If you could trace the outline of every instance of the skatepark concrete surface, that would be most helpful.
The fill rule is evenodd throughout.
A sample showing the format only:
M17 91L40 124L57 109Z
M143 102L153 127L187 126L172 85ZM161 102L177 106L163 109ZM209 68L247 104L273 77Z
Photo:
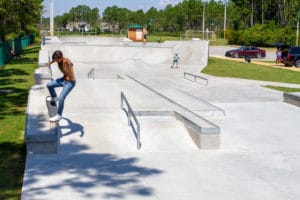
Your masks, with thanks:
M49 37L42 49L48 51L50 56L55 49L60 49L73 61L77 79L76 87L65 100L64 119L59 122L61 138L58 154L27 154L21 200L88 200L117 199L140 200L144 199L159 200L200 200L293 200L300 199L300 108L283 102L283 93L263 87L263 85L274 85L300 87L300 85L216 77L200 73L207 63L208 45L206 41L177 41L158 44L152 43L143 44L126 42L122 38L74 37L63 38ZM193 141L183 123L171 115L165 114L175 109L179 106L193 112L220 128L220 149L208 150L199 149ZM136 149L136 138L132 128L128 126L126 113L120 107L121 102L120 95L122 91L135 112L147 113L136 116L140 124L141 149ZM179 68L170 68L174 51L178 51L181 58ZM194 82L183 77L185 71L203 77L203 81ZM52 64L52 73L54 78L61 76L56 64ZM87 78L90 70L94 69L93 77Z

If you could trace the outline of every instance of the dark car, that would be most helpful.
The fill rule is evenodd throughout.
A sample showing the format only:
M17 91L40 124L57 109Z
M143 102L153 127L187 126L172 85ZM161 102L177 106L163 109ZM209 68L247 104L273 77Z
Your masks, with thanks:
M292 46L287 49L288 50L283 50L282 53L282 63L286 66L291 66L295 65L295 67L300 67L300 46Z
M225 56L229 57L233 57L237 58L242 57L246 57L261 58L266 56L266 54L265 50L261 49L257 47L251 46L242 46L240 47L232 50L226 51Z

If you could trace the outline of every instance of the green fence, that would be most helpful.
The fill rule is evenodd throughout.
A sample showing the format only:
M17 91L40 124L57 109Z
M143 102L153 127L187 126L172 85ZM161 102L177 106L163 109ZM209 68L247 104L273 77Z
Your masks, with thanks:
M20 55L23 49L24 49L28 46L33 43L35 35L30 35L28 36L23 37L19 38L15 38L14 40L2 41L0 41L0 68L7 63L12 59L10 53L11 49L13 49L17 55Z

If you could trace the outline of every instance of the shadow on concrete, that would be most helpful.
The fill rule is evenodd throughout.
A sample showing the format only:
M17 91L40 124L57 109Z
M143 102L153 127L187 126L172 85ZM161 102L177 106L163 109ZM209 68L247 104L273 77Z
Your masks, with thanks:
M67 136L75 133L80 132L80 137L83 137L84 133L84 128L81 124L77 123L75 123L69 119L67 118L63 118L63 120L67 123L65 126L65 122L62 126L60 122L59 128L61 133L61 137ZM66 133L65 131L66 129Z
M76 193L78 198L95 199L107 199L111 198L118 199L129 198L134 195L135 198L149 196L154 196L154 189L145 185L144 181L147 177L156 176L164 172L158 169L146 167L138 165L138 158L126 156L122 157L113 154L105 153L87 153L83 151L90 149L85 145L81 145L74 141L72 141L67 144L62 144L62 150L60 154L47 156L43 155L34 155L27 164L27 173L23 188L22 199L26 200L35 197L45 198L55 196L55 191L70 188L69 192ZM41 181L47 185L42 187L37 183ZM39 180L42 176L46 180ZM56 174L60 174L58 179ZM50 178L54 175L54 179Z

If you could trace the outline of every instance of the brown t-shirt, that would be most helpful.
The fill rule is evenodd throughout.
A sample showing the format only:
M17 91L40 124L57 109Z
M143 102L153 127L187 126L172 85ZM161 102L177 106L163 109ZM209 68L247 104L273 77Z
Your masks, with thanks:
M73 68L73 63L67 58L63 58L63 62L58 64L60 70L64 75L64 79L67 81L76 81L75 76Z

